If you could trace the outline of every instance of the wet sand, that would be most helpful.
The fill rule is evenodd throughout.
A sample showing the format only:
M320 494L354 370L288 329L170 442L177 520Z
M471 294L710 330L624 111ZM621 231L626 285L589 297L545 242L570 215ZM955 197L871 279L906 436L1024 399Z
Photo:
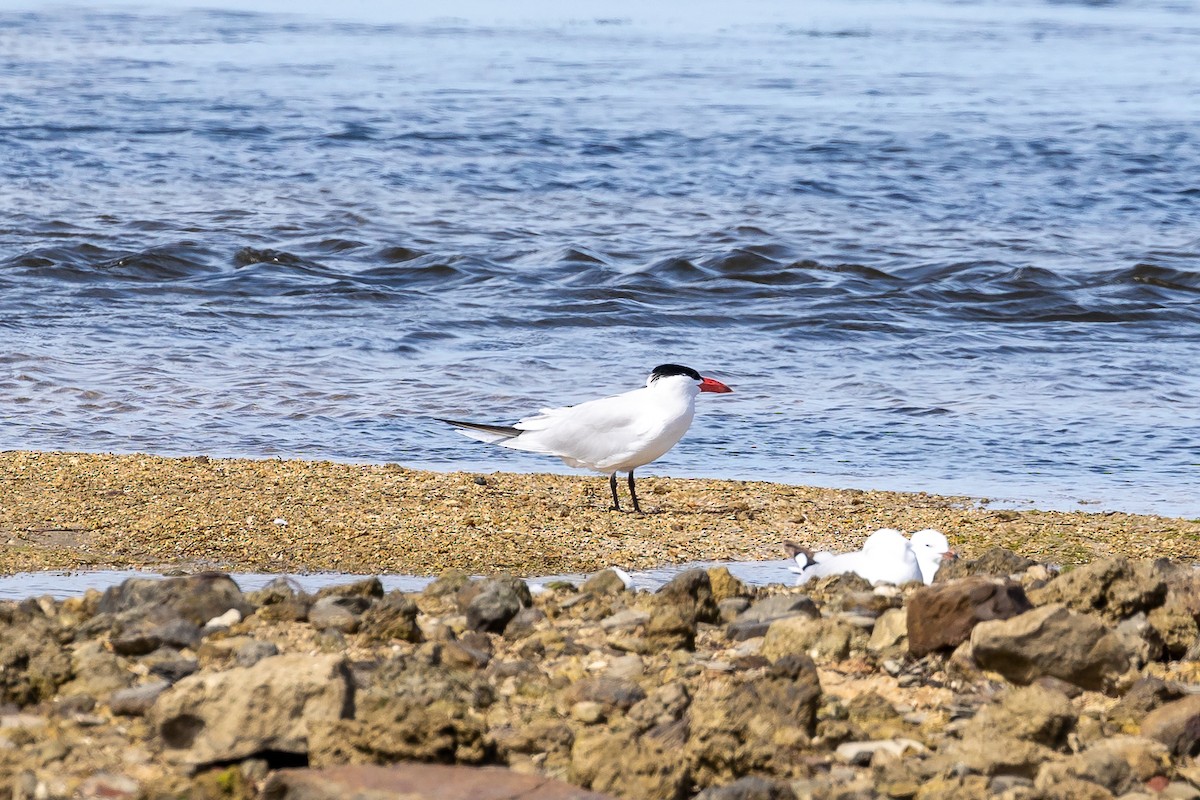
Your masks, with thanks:
M998 544L1035 559L1071 565L1110 555L1200 561L1200 521L1124 513L983 510L970 498L911 493L823 489L762 482L645 477L637 481L644 514L610 512L607 479L592 475L437 473L389 465L353 465L320 461L181 458L136 455L0 452L0 533L7 544L0 556L0 572L106 567L199 568L271 572L339 571L360 573L434 575L452 567L483 574L506 570L522 576L591 571L612 565L635 568L704 560L764 560L784 557L780 543L787 538L820 548L852 549L877 527L941 529L962 554L972 556Z

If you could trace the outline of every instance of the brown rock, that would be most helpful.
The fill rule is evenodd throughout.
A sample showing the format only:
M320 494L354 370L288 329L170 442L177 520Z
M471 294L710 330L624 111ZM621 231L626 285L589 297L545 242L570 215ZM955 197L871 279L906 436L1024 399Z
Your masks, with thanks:
M1057 754L1046 746L1026 740L994 735L986 737L973 736L956 742L951 739L939 753L939 758L944 760L948 765L961 764L971 771L983 775L1016 775L1033 779L1043 765L1058 758Z
M12 703L22 706L52 697L60 686L72 677L72 660L62 643L69 635L33 604L0 603L0 703Z
M313 728L330 724L350 714L352 689L348 667L341 656L294 654L269 657L248 668L235 668L220 672L206 672L188 676L158 696L150 718L171 759L196 766L245 759L266 752L307 754Z
M1131 561L1123 556L1093 562L1062 574L1040 589L1032 590L1029 597L1037 606L1060 603L1075 611L1096 613L1109 620L1118 621L1129 617L1141 611L1147 612L1163 603L1167 593L1166 568L1164 563L1152 560Z
M613 800L610 796L586 790L542 776L520 774L501 768L410 763L391 766L343 766L320 769L283 769L272 774L263 789L262 800Z
M422 641L422 635L416 621L419 611L417 604L402 593L394 591L388 594L366 611L361 620L359 631L368 641L387 641L395 639L415 643Z
M1045 675L1062 679L1086 689L1107 690L1113 688L1116 680L1130 668L1130 657L1119 638L1095 617L1070 611L1062 605L1055 604L1038 608L1010 619L981 622L973 630L970 641L974 659L982 668L998 672L1014 683L1027 684Z
M655 604L645 630L644 645L641 649L646 653L674 649L693 650L695 645L696 623L693 611L689 608L671 604Z
M914 730L885 698L874 692L867 691L854 697L846 705L849 726L855 739L862 740L876 740L908 739L914 736Z
M1119 731L1134 732L1139 731L1141 722L1152 710L1185 696L1180 687L1156 677L1143 677L1135 682L1122 696L1119 702L1109 710L1107 717L1108 723Z
M586 580L579 589L581 593L597 595L616 595L626 592L627 588L621 577L612 569L606 569L598 572Z
M655 599L659 605L675 606L686 614L690 613L693 619L698 622L714 623L720 621L720 614L715 599L709 574L704 569L692 569L679 574L656 592Z
M756 772L768 772L780 777L806 775L802 755L810 745L816 726L817 709L821 701L821 688L815 664L806 655L789 655L774 663L766 675L748 680L729 675L699 684L686 716L690 733L685 748L688 761L695 765L693 778L699 787L731 782L741 776Z
M802 654L824 661L834 661L846 658L852 650L865 650L868 639L862 629L842 619L810 619L803 617L790 617L772 622L768 630L763 644L762 655L768 659L775 660L791 654Z
M686 760L680 758L676 746L670 741L650 734L638 736L628 731L600 730L578 734L572 749L570 779L596 791L608 792L621 797L643 800L684 800L691 783L691 770Z
M588 701L597 703L606 707L619 709L625 711L646 698L646 692L637 684L628 680L605 677L598 677L579 681L572 685L565 695L570 702Z
M141 788L136 780L124 775L103 772L94 774L85 779L78 789L75 795L80 800L133 800L141 795Z
M1043 788L1061 784L1070 779L1081 779L1097 784L1118 795L1134 790L1157 776L1169 774L1171 769L1169 750L1161 743L1147 738L1129 736L1118 736L1098 742L1086 750L1063 761L1045 765L1039 772L1036 785Z
M1178 756L1195 755L1200 749L1200 695L1191 695L1166 704L1147 714L1141 723L1142 735L1166 745L1172 753Z
M712 596L717 603L729 599L749 596L751 593L747 586L739 579L732 575L727 567L709 567L707 573L710 581Z
M1042 800L1113 800L1114 796L1110 791L1095 783L1080 779L1067 778L1053 782L1049 785L1040 787L1038 797Z
M317 591L316 598L335 597L359 597L371 599L376 599L384 597L384 591L381 581L376 577L371 577L352 583L327 586Z
M1030 741L1057 750L1065 749L1068 735L1075 728L1077 717L1067 696L1061 692L1038 685L1034 685L1009 691L1000 702L983 706L964 728L963 738L976 737L982 740L999 737Z
M1195 614L1187 600L1169 595L1165 604L1148 612L1148 622L1157 632L1170 659L1182 659L1200 637L1200 628L1197 624Z
M945 583L938 583L918 590L909 598L907 624L909 652L918 658L937 650L952 649L968 639L975 625L983 621L1009 618L1030 610L1032 606L1020 585L1008 580L1000 580L984 577L972 577Z
M414 659L396 658L380 666L371 678L370 685L355 696L355 719L338 719L334 724L321 726L310 737L309 764L313 766L334 766L340 764L385 764L405 760L432 761L450 763L479 764L488 760L493 751L484 714L495 698L487 679L477 670L448 670Z
M977 559L971 560L963 559L944 561L935 576L935 584L972 576L982 576L1005 577L1023 572L1036 564L1034 560L1019 555L1003 547L992 547Z

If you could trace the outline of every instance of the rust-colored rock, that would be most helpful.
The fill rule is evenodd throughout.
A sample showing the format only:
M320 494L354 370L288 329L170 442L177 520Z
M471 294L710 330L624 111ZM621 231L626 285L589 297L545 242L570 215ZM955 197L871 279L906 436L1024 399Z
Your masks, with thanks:
M1008 580L985 577L970 577L950 582L935 584L917 591L909 598L907 617L908 646L911 654L917 657L942 649L952 649L968 639L973 629L979 622L1010 618L1030 610L1032 606L1020 585Z
M500 768L409 763L383 767L368 765L333 767L322 769L285 769L273 773L263 789L262 800L612 800L611 796L583 789L564 782L538 776L521 774Z

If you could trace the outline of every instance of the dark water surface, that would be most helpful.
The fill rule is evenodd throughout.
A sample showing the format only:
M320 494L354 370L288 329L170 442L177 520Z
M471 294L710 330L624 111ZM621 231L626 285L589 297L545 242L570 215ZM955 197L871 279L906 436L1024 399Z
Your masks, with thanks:
M556 461L471 443L432 421L434 415L509 421L528 411L635 387L659 361L687 363L734 386L736 395L704 398L692 433L648 472L966 493L1054 504L1200 516L1200 8L1193 2L752 3L744 8L641 12L631 3L570 14L534 4L435 19L370 3L303 7L312 14L193 9L178 1L138 10L0 3L0 448L313 457L463 469L563 470Z

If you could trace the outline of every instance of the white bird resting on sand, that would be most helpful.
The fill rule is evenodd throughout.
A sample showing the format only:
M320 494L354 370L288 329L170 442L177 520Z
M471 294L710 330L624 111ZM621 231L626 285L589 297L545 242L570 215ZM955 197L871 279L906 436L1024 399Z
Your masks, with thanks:
M509 426L443 419L438 420L454 426L464 435L477 440L510 448L559 457L569 466L589 468L609 475L614 510L620 510L617 494L617 472L627 472L633 510L641 512L635 490L634 470L661 457L680 440L692 422L696 397L701 393L731 393L729 387L688 367L665 363L655 368L649 376L645 387L571 406L544 409Z
M900 584L915 581L931 584L943 557L951 553L946 537L930 528L914 534L912 542L899 530L885 528L875 532L868 537L861 550L837 554L827 551L813 553L792 542L784 542L785 548L797 563L789 569L799 574L798 585L816 578L837 574L855 573L872 583Z
M928 585L932 583L939 568L944 561L957 559L957 555L952 550L946 537L939 531L927 528L912 534L910 538L910 543L919 564L923 582Z

